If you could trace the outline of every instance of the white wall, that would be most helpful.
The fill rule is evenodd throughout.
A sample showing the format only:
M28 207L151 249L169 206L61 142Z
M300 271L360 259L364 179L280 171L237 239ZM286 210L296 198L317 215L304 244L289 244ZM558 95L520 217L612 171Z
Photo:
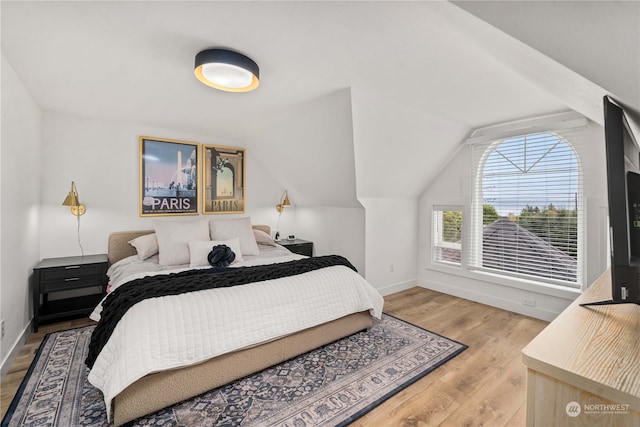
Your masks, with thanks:
M405 289L416 285L417 261L415 254L418 240L418 196L427 182L437 176L452 155L452 150L444 147L439 143L444 140L460 140L468 133L467 127L406 106L359 88L351 88L354 163L358 199L366 211L364 254L367 280L385 295Z
M81 242L86 254L105 252L108 233L118 230L152 228L155 217L140 218L138 205L139 167L139 135L145 135L204 143L213 143L243 147L243 142L216 139L205 135L195 135L183 131L163 129L136 124L115 123L79 117L57 112L45 112L43 119L42 211L41 258L80 255L80 249L77 243L77 222L66 207L60 206L68 191L71 181L75 181L82 202L88 210L80 219ZM346 256L360 271L364 271L364 211L360 208L347 208L331 206L307 206L297 203L296 193L289 193L294 206L283 213L280 226L281 235L294 234L303 239L314 241L316 254L340 253ZM254 223L268 224L275 230L279 221L275 207L284 189L270 174L278 165L265 165L251 148L247 148L247 210L245 215L209 215L211 219L250 215ZM167 220L188 221L194 216L162 217Z
M351 99L349 90L343 90L304 102L282 111L273 112L269 117L261 119L265 122L261 126L251 124L253 135L245 141L248 147L252 149L272 175L284 188L288 189L292 203L307 206L328 206L360 208L356 195L352 122L351 117Z
M470 204L472 175L471 149L465 146L422 195L419 202L418 281L421 286L531 316L551 321L578 295L577 291L540 287L521 281L504 279L485 274L470 272L455 268L436 265L431 262L431 214L433 205L464 205L466 210ZM586 218L586 264L583 270L585 277L585 285L592 284L606 269L607 248L606 211L606 173L603 128L590 121L584 144L579 151L583 169ZM536 307L526 306L522 303L524 298L536 300Z
M20 349L29 331L30 320L32 316L29 280L33 267L39 260L39 208L41 173L41 111L23 85L11 66L2 54L1 65L1 82L2 90L1 119L2 123L1 138L1 168L0 183L1 187L0 232L0 316L5 322L5 335L0 344L0 355L3 376Z
M174 130L163 129L137 124L122 124L78 117L56 112L45 112L43 116L42 211L40 246L42 258L81 255L77 240L77 221L67 207L60 206L70 188L71 181L75 181L81 202L86 206L87 211L80 219L80 235L85 254L105 253L108 233L118 230L153 228L153 220L160 217L139 217L139 136L143 135L197 142L239 146L233 141L221 140ZM252 172L260 166L253 167L257 160L248 153L247 158L248 181L252 179ZM260 202L260 192L247 186L248 200L253 203ZM162 217L169 220L187 220L194 217ZM268 186L268 177L259 176L258 180Z
M418 227L418 204L417 198L361 198L360 200L366 210L366 279L384 295L399 291L416 285L417 261L415 255L418 240L416 231Z
M437 116L402 105L395 101L360 89L352 88L353 148L355 155L355 169L358 198L398 198L417 197L424 189L426 184L435 178L456 150L455 144L447 144L442 141L459 141L468 134L469 129L466 125L450 121Z
M292 230L287 226L282 229L281 233L284 237L292 233L303 239L313 241L315 255L337 254L346 257L357 269L360 274L367 278L369 273L366 269L365 252L365 210L360 208L317 207L303 207L295 208L295 232L291 233L286 230Z
M273 229L277 229L277 215L274 207L285 188L293 205L282 213L279 230L282 237L293 234L302 239L314 241L315 255L340 254L348 258L361 274L365 275L365 240L364 236L365 222L365 212L356 197L355 155L353 143L351 94L349 90L342 90L308 101L289 110L275 112L260 125L253 124L253 136L246 141L265 167L279 184L267 205L264 217L270 218ZM263 217L252 213L252 217Z

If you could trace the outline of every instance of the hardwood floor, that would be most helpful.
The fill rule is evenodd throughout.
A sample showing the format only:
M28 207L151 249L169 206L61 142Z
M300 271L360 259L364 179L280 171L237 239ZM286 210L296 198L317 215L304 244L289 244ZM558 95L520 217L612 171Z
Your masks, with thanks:
M374 410L352 424L353 427L376 426L492 426L524 426L526 409L526 369L522 362L521 350L546 326L547 322L444 294L420 288L414 288L385 297L385 312L407 321L468 345L469 349L386 401Z
M351 427L380 426L492 426L525 426L525 416L526 370L522 362L521 350L546 326L546 322L426 289L417 287L385 297L385 312L470 346L463 353L389 399L372 411L353 423ZM88 318L42 326L37 334L32 334L19 356L2 382L1 403L1 414L4 415L45 334L49 332L82 326L92 323Z

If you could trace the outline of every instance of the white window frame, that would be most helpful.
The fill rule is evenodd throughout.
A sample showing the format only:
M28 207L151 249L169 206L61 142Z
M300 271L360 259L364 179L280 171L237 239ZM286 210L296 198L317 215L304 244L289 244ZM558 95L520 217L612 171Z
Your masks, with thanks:
M432 236L431 241L431 262L435 264L441 264L458 268L462 268L464 257L465 259L463 246L464 234L464 205L433 205L431 211L432 220L431 223ZM444 213L449 211L459 211L461 215L461 241L458 243L444 241L443 234L444 229L442 217ZM439 249L454 249L460 251L460 262L447 261L438 256Z
M480 176L483 172L485 161L496 145L510 138L535 133L555 133L561 136L572 148L578 162L578 166L582 171L582 164L578 149L569 138L563 137L563 130L567 131L586 126L586 120L576 113L566 113L561 115L561 120L551 123L545 118L526 121L528 125L521 127L512 125L500 126L492 132L485 129L480 131L478 136L473 136L467 141L470 146L479 145L484 148L484 152L473 161L473 183L471 193L471 212L467 217L469 235L464 239L468 245L467 256L469 257L468 268L470 272L485 273L494 277L503 277L508 280L515 279L527 283L570 290L584 289L584 260L586 253L583 242L585 218L583 180L580 174L578 189L578 249L577 282L572 282L542 278L492 269L481 268L483 231L482 216L483 202Z

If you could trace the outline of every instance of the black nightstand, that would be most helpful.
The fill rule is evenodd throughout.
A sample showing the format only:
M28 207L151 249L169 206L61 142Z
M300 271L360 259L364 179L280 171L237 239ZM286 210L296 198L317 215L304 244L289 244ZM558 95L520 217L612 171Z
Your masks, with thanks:
M313 242L300 239L295 239L291 240L287 239L283 239L275 242L285 247L289 250L294 253L311 257L313 254Z
M34 268L33 304L34 308L33 331L37 332L40 323L47 320L64 317L90 313L99 302L106 292L108 259L106 254L42 259ZM100 287L100 293L48 301L48 293L89 288L92 287ZM39 302L42 294L42 306Z

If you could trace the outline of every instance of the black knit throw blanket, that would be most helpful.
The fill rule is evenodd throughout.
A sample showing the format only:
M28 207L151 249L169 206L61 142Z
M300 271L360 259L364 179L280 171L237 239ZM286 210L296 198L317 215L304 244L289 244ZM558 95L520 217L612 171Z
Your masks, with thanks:
M357 271L353 265L345 258L337 255L324 256L307 258L283 263L246 267L201 269L191 270L165 275L149 276L133 280L115 289L102 303L101 319L94 331L91 338L88 355L84 363L91 369L98 355L110 337L117 323L132 306L146 299L180 294L190 292L223 287L228 287L269 280L306 273L315 270L332 266L343 265Z

